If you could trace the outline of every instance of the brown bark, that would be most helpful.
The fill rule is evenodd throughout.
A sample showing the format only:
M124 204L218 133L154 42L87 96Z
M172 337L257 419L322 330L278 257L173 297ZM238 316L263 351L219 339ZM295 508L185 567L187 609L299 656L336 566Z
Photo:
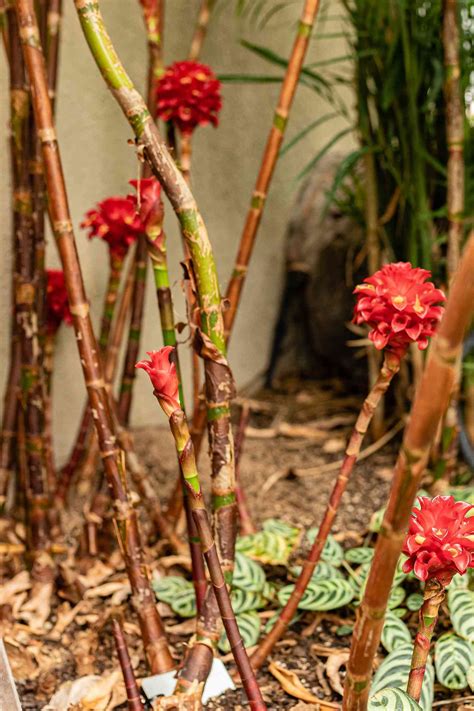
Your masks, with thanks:
M138 614L147 656L153 672L167 671L174 666L167 644L162 624L157 612L154 597L143 558L136 514L128 496L125 473L122 468L120 453L115 444L115 438L96 340L93 331L69 211L59 149L55 133L44 60L39 41L39 34L32 0L16 0L15 5L17 11L24 56L32 88L33 104L37 128L41 143L52 225L65 276L69 302L83 372L110 492L113 498L115 513L115 524L132 590L132 602Z
M120 622L114 618L112 620L112 628L118 657L124 680L126 690L128 707L129 711L143 711L144 707L142 703L138 686L132 666L130 657L126 643L124 634Z

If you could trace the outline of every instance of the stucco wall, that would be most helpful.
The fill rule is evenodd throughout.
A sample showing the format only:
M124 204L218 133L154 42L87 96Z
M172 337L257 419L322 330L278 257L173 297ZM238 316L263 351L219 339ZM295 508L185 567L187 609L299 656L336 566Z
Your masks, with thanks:
M85 44L71 0L65 0L57 117L58 134L81 261L95 325L99 319L107 266L104 246L97 241L89 243L78 226L84 211L105 196L127 192L127 181L138 174L133 148L126 143L131 133L115 102L106 89ZM223 89L224 102L219 130L207 127L195 132L193 186L215 250L221 284L226 287L278 91L277 84L226 84ZM275 175L233 338L229 358L239 385L246 384L265 368L280 295L285 227L298 184L295 179L300 167L344 125L337 119L311 133L309 137L282 159ZM258 30L236 19L232 9L236 3L230 0L221 0L201 58L218 72L279 73L278 69L257 58L239 44L240 36L271 47L282 55L288 54L299 3L293 3L286 14L277 15L266 28ZM62 329L57 343L54 417L55 439L60 460L64 457L74 434L85 393L71 330ZM10 229L8 151L8 101L0 101L0 113L2 166L0 170L1 251L0 264L0 382L4 384L8 359L10 275ZM146 70L146 54L142 24L136 0L102 0L103 14L123 62L139 87L143 87ZM192 21L199 0L167 0L166 37L166 62L185 57L191 36ZM313 91L300 87L289 127L290 136L329 110ZM133 408L133 423L138 426L159 421L161 416L144 374L139 374ZM168 208L169 257L174 285L177 319L183 318L179 263L181 248L174 218ZM141 352L161 346L153 289L149 283L146 320ZM342 38L312 42L310 62L340 55L346 52ZM2 61L0 76L0 94L7 98L7 65ZM48 241L48 265L58 265L54 242ZM327 22L326 31L341 30L337 21Z

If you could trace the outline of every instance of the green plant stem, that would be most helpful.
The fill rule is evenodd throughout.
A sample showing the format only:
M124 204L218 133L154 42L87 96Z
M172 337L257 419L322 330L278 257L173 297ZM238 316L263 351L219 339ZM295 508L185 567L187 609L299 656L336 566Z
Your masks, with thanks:
M366 433L378 404L388 389L394 377L398 372L400 367L400 355L387 351L377 380L363 404L348 443L343 460L317 535L294 588L287 602L269 633L251 656L251 662L254 669L260 668L276 644L286 631L296 612L299 604L316 567L330 532L349 479L357 460Z
M115 437L97 344L93 331L70 216L59 148L55 133L44 60L39 41L39 33L32 0L15 0L23 52L32 89L33 105L38 132L41 142L50 213L55 237L64 272L70 308L79 354L99 442L101 455L115 509L115 525L132 591L132 602L137 612L144 641L145 651L153 673L163 672L172 669L174 664L168 649L163 627L156 608L154 594L151 587L143 557L136 513L129 498L121 456L115 444Z
M103 21L98 4L87 0L75 0L75 5L86 40L103 77L135 133L137 146L149 162L155 175L161 182L180 223L182 233L191 253L196 280L201 322L201 354L205 361L207 411L212 464L214 525L216 544L228 580L232 575L236 530L236 516L233 444L230 422L230 402L233 396L233 381L227 361L221 298L214 257L205 225L189 187L172 159L160 134L142 98L135 88L116 53ZM190 653L187 661L193 661Z
M200 537L202 549L210 575L212 587L230 644L231 648L251 709L260 710L266 709L261 693L242 641L230 600L230 596L211 529L201 490L199 477L191 438L183 410L179 409L173 412L169 418L170 428L174 438L184 483L193 517ZM180 693L187 693L188 686L181 675L178 680L176 691ZM206 624L202 634L207 634ZM166 404L162 407L166 411ZM158 400L159 396L155 393Z
M363 599L360 606L352 640L350 658L348 663L343 707L344 711L365 711L367 706L373 662L380 638L387 604L396 567L404 541L412 508L425 468L440 419L445 410L456 374L456 363L462 348L465 330L471 321L474 310L474 282L472 275L474 268L474 231L467 244L458 270L453 280L445 311L437 333L432 342L428 359L422 378L416 393L409 422L405 431L402 447L398 457L388 503L379 535Z
M437 620L440 607L445 597L445 590L443 585L436 579L428 579L425 585L423 604L419 612L419 621L415 639L407 690L408 694L417 702L420 700L427 661L429 654L432 636Z

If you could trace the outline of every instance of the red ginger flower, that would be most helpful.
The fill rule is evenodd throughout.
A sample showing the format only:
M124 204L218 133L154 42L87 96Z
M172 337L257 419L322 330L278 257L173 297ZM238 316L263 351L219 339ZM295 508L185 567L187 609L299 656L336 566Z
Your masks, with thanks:
M162 227L164 210L161 195L161 186L159 182L156 178L145 178L140 180L132 180L128 183L137 190L137 195L130 195L129 198L133 201L138 214L147 234L151 235L155 232L159 234Z
M464 574L468 568L474 567L474 517L468 515L470 511L474 510L474 506L464 502L456 502L453 496L437 496L432 499L425 497L419 497L420 508L413 508L408 534L402 551L409 556L403 567L404 572L414 571L415 575L422 581L432 578L438 578L443 585L447 585L455 573Z
M48 334L54 336L62 322L68 325L72 325L72 317L69 306L63 270L49 269L46 272L47 279L46 286L46 326Z
M175 63L168 67L163 75L158 81L156 86L157 102L156 116L165 121L173 121L182 133L191 134L197 126L211 123L215 126L219 125L217 115L221 108L220 82L208 66L197 62L188 60Z
M355 288L357 299L354 315L354 322L358 324L367 323L371 328L369 336L378 350L386 348L403 353L411 342L416 342L420 351L428 346L428 338L433 335L444 309L438 303L446 301L443 292L435 287L433 283L425 281L432 275L429 271L419 268L413 268L410 263L399 262L386 265Z
M154 387L154 391L166 413L170 416L175 410L180 408L178 378L175 363L171 362L169 358L174 349L172 346L166 346L157 351L146 352L151 360L143 360L138 362L134 367L143 369L147 372Z
M111 256L118 259L124 259L129 247L144 230L144 226L136 210L134 201L129 197L110 197L98 203L96 208L90 210L86 213L85 220L81 223L81 227L89 229L88 238L99 237L108 243Z

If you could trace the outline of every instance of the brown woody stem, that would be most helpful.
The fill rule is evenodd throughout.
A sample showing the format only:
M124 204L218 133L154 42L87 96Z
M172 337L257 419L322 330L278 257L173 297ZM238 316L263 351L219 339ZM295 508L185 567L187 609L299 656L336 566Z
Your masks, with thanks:
M188 57L189 60L194 61L198 60L206 36L211 15L216 0L201 0L201 3L195 28Z
M294 588L287 602L271 630L251 657L251 662L254 669L259 669L275 645L287 629L293 618L303 595L317 565L331 529L344 492L360 451L363 440L378 404L386 392L394 376L398 373L400 366L400 355L387 351L377 380L364 402L349 440L342 463L317 535Z
M430 649L432 635L437 621L439 610L445 596L445 590L441 582L436 579L429 579L426 583L424 591L424 599L423 604L419 612L419 620L418 627L415 639L407 690L408 694L417 702L420 700L427 661Z
M112 618L112 629L116 647L117 654L122 672L126 690L128 709L130 711L143 711L144 707L142 703L138 686L132 666L130 657L121 625L117 619Z
M249 421L251 412L249 405L246 403L242 406L237 433L235 439L235 466L236 488L236 496L239 520L240 535L247 535L255 533L256 529L248 510L245 492L239 481L239 476L241 460L242 455L246 429Z
M433 340L428 360L416 394L409 421L395 468L395 473L388 503L376 546L375 553L353 634L350 658L348 664L343 707L345 711L365 711L367 706L373 662L380 638L387 604L396 567L404 541L414 500L417 493L441 416L445 410L456 375L458 357L461 352L465 330L471 320L474 309L474 232L466 245L457 273L453 280L445 311L437 333Z
M82 367L108 484L114 502L116 531L123 554L132 592L132 602L138 614L146 652L152 671L158 673L172 669L174 664L168 649L163 627L156 609L155 600L144 562L136 514L130 501L120 455L115 443L115 437L98 349L92 327L68 205L58 143L56 137L49 94L44 60L39 41L39 33L32 0L15 0L25 61L32 88L33 104L37 129L42 145L42 152L51 217L56 241L64 272L70 308Z

